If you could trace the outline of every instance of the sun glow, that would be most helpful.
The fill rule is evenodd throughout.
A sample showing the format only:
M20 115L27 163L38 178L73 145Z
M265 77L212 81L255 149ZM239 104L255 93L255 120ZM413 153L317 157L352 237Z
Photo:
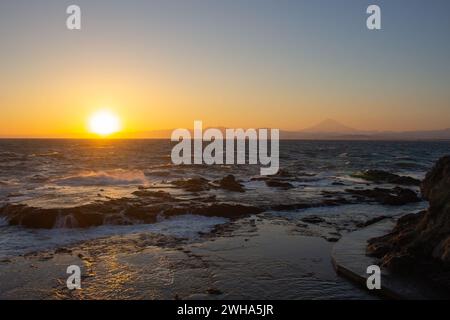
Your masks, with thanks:
M107 110L103 110L95 113L89 119L89 132L97 134L103 136L109 135L117 132L121 130L121 125L119 117L113 113Z

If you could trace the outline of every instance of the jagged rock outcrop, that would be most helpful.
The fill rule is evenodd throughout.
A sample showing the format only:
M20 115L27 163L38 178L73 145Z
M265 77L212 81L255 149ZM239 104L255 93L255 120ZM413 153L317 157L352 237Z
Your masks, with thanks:
M240 182L236 180L236 179L233 175L229 175L225 177L218 181L219 187L225 190L237 192L245 192L245 190Z
M420 180L407 176L402 176L381 170L369 170L359 173L353 174L353 176L359 178L369 181L377 183L387 183L408 186L419 186L421 182Z
M374 201L384 205L388 205L399 206L404 205L409 203L420 202L421 200L416 193L412 190L399 187L397 187L390 189L383 188L365 189L346 189L345 191L359 198L366 198Z
M381 258L382 265L398 272L427 270L421 274L427 274L433 279L450 288L450 155L440 159L426 176L421 185L421 191L424 198L429 201L429 208L417 214L409 214L399 219L395 228L390 234L369 240L369 244L367 250L368 254Z

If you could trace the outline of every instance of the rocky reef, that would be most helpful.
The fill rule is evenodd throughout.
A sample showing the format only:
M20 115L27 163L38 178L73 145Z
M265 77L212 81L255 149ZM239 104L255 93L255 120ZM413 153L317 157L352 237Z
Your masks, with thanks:
M139 198L123 198L89 204L76 207L52 209L39 208L21 204L8 204L0 209L0 215L7 219L9 225L19 225L24 227L42 229L49 229L61 227L68 228L82 227L81 228L98 226L106 224L113 225L128 225L142 223L155 223L159 216L166 217L187 214L191 214L214 217L224 217L232 219L260 213L264 210L250 205L227 202L215 202L213 198L206 198L202 202L182 201L162 192L153 192L141 189Z
M399 185L412 186L419 186L421 182L420 180L407 176L402 176L381 170L367 170L360 173L353 174L354 177L360 178L369 181L377 183L387 183Z
M368 240L367 254L380 258L382 266L386 267L394 272L401 273L420 272L421 277L425 277L450 290L450 155L440 159L426 176L421 185L422 196L429 201L429 209L416 214L409 214L400 218L392 232L386 235Z
M366 198L384 205L390 205L399 206L407 204L421 201L417 194L412 190L399 187L397 187L390 189L383 188L365 189L346 189L347 192L353 195L357 198Z

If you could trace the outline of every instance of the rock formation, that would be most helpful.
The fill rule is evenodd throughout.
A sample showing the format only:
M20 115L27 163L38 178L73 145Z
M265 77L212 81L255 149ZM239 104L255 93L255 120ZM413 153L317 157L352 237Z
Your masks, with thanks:
M396 272L410 272L419 271L423 275L442 284L450 289L450 155L440 159L426 176L421 185L421 191L424 198L429 201L429 208L417 214L409 214L399 219L395 228L390 234L369 240L367 250L368 254L381 258L382 265Z

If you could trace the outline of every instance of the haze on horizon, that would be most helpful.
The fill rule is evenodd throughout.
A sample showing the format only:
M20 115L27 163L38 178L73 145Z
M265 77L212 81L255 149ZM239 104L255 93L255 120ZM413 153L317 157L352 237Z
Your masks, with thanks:
M88 137L87 124L90 116L100 109L109 109L120 117L124 134L181 127L191 128L194 120L202 120L205 125L244 128L270 127L293 131L311 127L327 118L334 119L351 128L367 131L381 131L437 130L450 127L450 18L450 2L446 0L379 1L351 0L248 0L244 1L162 0L145 1L85 0L75 1L82 8L82 31L70 31L65 28L66 9L73 1L44 0L36 1L17 0L0 3L0 137ZM382 10L382 31L370 31L365 28L366 9L369 4L378 4Z

